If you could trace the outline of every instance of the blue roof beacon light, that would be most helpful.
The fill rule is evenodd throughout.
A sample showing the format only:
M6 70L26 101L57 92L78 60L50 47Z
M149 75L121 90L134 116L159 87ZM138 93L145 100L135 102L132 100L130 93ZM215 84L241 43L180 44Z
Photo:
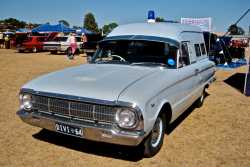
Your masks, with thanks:
M149 10L151 11L148 11L148 23L155 23L155 12L153 10Z

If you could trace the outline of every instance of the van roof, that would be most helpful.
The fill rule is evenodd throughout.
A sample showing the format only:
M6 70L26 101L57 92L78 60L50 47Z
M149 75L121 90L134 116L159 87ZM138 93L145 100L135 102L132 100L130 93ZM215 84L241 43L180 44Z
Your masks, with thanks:
M169 38L178 41L182 41L179 38L180 33L187 31L194 32L202 32L200 28L197 26L193 26L185 24L175 23L134 23L132 24L128 24L119 26L112 31L107 37L120 36L129 35L133 35L152 36L165 38Z

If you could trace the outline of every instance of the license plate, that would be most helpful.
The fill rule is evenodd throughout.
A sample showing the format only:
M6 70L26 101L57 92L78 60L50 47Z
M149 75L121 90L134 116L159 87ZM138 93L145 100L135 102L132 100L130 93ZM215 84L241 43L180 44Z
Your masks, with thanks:
M81 128L76 127L60 123L55 123L55 127L56 131L62 133L70 135L79 137L83 136L83 133Z

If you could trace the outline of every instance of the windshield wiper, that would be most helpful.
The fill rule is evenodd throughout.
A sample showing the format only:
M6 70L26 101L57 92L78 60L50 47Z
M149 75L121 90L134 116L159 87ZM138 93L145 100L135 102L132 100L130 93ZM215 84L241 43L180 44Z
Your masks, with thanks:
M97 64L130 64L130 63L126 61L114 60L99 60L94 62Z
M131 65L136 65L149 66L160 66L165 67L166 65L167 64L153 62L138 62L134 63L131 63Z

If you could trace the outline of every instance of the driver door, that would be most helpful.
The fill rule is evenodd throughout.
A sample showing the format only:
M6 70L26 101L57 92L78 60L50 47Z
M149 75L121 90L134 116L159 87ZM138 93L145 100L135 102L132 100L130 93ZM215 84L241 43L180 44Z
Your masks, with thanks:
M195 92L198 83L198 79L197 72L195 69L196 63L191 57L191 53L192 53L189 41L185 41L181 42L181 45L178 57L178 69L179 81L178 85L179 91L178 95L179 95L177 102L177 115L179 115L187 109L194 101L196 97Z

